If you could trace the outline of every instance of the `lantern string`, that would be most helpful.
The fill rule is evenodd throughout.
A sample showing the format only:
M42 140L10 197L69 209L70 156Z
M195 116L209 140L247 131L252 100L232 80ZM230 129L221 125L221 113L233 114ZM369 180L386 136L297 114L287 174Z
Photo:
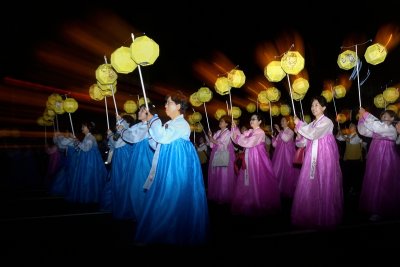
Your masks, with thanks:
M120 116L118 114L117 106L114 93L114 87L112 83L110 86L112 93L113 100L115 108L116 116ZM105 63L108 64L107 59L107 58L108 57L104 56Z
M336 106L335 101L335 93L331 84L331 91L333 96L332 100L333 100L334 107L336 118L336 120L338 125L338 129L340 132L340 125L338 119L338 115Z
M147 111L149 111L148 103L146 93L144 84L142 75L141 68L140 64L137 65L138 68L141 84L144 97L144 99ZM135 34L131 33L131 37L133 42L134 42L134 35Z
M371 40L373 39L370 39L362 43L356 44L349 46L342 46L339 48L344 49L351 48L355 47L357 49L357 46L366 44L373 41ZM356 52L357 55L357 50Z
M105 96L104 98L105 102L106 116L107 125L107 129L110 129L109 123L108 110L107 102L106 98L108 97Z
M208 115L205 102L203 102L203 104L205 112L206 119L208 128L209 132L210 130Z
M287 75L288 85L289 83L290 96L292 105L293 111L294 116L296 116L296 113L293 99L292 90L289 76L287 73L286 77Z
M274 56L274 58L280 58L284 56L285 54L293 48L294 48L294 44L292 44L287 51L286 51L280 55L278 56Z

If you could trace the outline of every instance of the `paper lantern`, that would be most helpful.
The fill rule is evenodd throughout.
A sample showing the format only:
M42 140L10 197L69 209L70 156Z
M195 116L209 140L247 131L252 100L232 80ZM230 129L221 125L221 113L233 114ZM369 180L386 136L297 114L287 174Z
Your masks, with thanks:
M396 102L399 97L399 92L397 88L391 87L387 87L383 92L383 97L387 103L392 103Z
M328 103L332 101L333 97L333 94L331 90L323 90L321 94L326 100Z
M232 109L232 114L233 118L237 119L241 116L242 112L240 108L235 106L233 106Z
M283 70L281 65L281 61L271 61L264 69L264 75L267 79L268 81L273 82L278 82L282 80L286 75L285 71Z
M222 109L217 109L215 113L214 117L218 120L223 116L227 114L226 110Z
M281 66L284 71L288 74L297 75L304 67L304 63L305 63L304 59L300 53L296 51L289 51L282 57L281 62Z
M397 105L390 104L392 105L388 105L386 108L387 110L391 110L395 112L397 114L399 109L398 109Z
M312 122L311 121L311 116L307 114L305 115L304 116L304 121L308 123Z
M54 93L52 94L48 97L47 102L46 104L47 108L52 109L54 109L54 106L57 101L61 101L63 100L61 96L62 95L56 94L58 93Z
M271 115L274 116L279 116L280 114L280 107L277 105L272 105L271 108Z
M137 111L138 107L135 101L131 100L127 100L124 104L123 107L124 111L128 113L135 113Z
M196 125L195 123L195 129L194 127L195 132L200 133L203 131L203 127L201 123L197 123Z
M347 119L346 115L342 113L338 113L340 114L337 114L336 119L336 121L340 123L341 124L345 123Z
M270 102L275 102L279 101L279 100L281 96L281 92L275 87L271 87L266 90L267 92L267 97Z
M247 104L246 108L247 112L252 113L256 111L256 104L255 104L251 102L252 103Z
M198 107L202 105L203 104L198 98L197 92L193 93L191 96L190 94L189 101L190 102L192 106Z
M259 93L257 97L259 103L269 103L268 94L267 95L267 90L264 90L260 92Z
M212 99L213 95L213 92L207 87L201 87L197 92L197 97L199 101L205 103L203 102L208 102Z
M229 85L232 87L236 88L240 88L245 82L246 78L244 73L242 70L234 69L229 72L228 77Z
M103 138L102 134L94 134L94 136L97 142L101 142L103 139Z
M383 96L383 94L378 94L378 95L374 97L374 103L377 108L385 108L385 104L386 102Z
M142 98L139 98L138 103L138 107L142 107L140 106L145 105L145 101L144 97L140 97ZM147 103L150 103L151 102L149 98L147 98L146 97Z
M66 98L63 103L64 110L69 113L72 113L76 111L78 107L78 102L73 98Z
M385 47L382 45L378 43L375 43L367 48L365 54L364 53L365 60L369 63L373 65L376 65L383 62L385 59L387 55L387 51Z
M302 95L292 91L292 98L297 101L303 100L305 96L305 94Z
M131 51L131 57L138 65L145 66L152 65L158 57L159 55L159 45L152 39L146 36L141 36L137 38L135 38L130 47Z
M114 84L104 85L100 85L102 84L97 83L98 87L101 89L100 91L103 96L105 96L109 97L116 94L117 90L117 81L115 81Z
M280 107L280 114L283 116L288 116L290 114L291 110L290 106L286 104L282 104Z
M118 77L117 73L113 69L111 64L102 64L95 70L96 79L98 82L99 83L103 85L112 84L116 81Z
M309 88L309 84L308 80L301 77L296 79L295 79L292 85L293 92L296 92L297 94L304 95L306 94Z
M47 112L47 110L45 110L45 113L44 111L42 118L43 116L44 120L49 121L53 121L54 120L54 116L49 115Z
M192 119L195 123L200 122L202 118L202 114L198 112L194 112L192 115Z
M195 131L195 127L197 127L193 124L190 124L190 131L193 132Z
M93 84L89 89L89 94L91 98L92 99L98 101L105 99L101 89L100 88L97 84Z
M267 103L260 103L259 107L261 111L265 112L269 111L270 107L269 102Z
M52 121L48 121L43 118L44 117L40 117L37 119L37 123L41 126L49 126L53 125L54 122Z
M335 98L339 99L344 97L346 94L346 88L342 85L335 85L337 86L333 87Z
M132 59L131 54L131 49L128 47L121 46L121 47L115 50L111 55L111 64L114 69L119 73L127 74L133 71L137 68L137 66L136 62Z
M217 78L216 82L215 83L215 89L218 94L223 95L229 94L229 92L231 88L231 86L227 77L222 76L222 77Z
M192 114L190 114L189 116L188 114L187 120L189 123L190 124L194 124L195 122L193 119Z
M63 105L63 100L59 101L57 100L54 105L54 110L57 114L61 115L60 114L66 113L65 112Z
M52 109L46 109L45 112L46 113L51 117L54 118L56 114L54 110Z
M357 56L355 52L351 50L347 50L339 54L337 61L338 66L342 69L347 70L348 70L356 66L357 62Z

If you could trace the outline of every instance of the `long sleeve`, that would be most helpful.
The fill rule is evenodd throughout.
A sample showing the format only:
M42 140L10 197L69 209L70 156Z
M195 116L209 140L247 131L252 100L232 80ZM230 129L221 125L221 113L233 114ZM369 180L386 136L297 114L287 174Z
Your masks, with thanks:
M136 124L127 129L125 129L121 131L121 136L124 141L128 143L137 143L148 137L148 127L146 122L140 122Z
M394 142L397 138L397 133L396 129L393 125L389 125L385 123L380 121L375 117L371 114L367 112L365 112L363 116L359 120L357 127L360 134L365 136L370 137L393 140Z
M78 147L83 151L87 151L91 150L94 145L96 145L96 140L94 136L90 133L88 133L83 140L83 141L78 144Z
M331 120L325 116L322 116L320 119L310 124L300 123L296 126L297 129L299 134L300 134L305 138L311 140L316 140L324 136L329 133L332 133L333 129L333 124Z
M242 134L237 130L237 135L234 141L234 142L242 147L247 148L254 147L259 144L261 143L265 143L265 132L259 128L254 130L252 129L247 131Z
M161 124L152 124L149 130L150 135L154 140L155 142L163 144L168 144L180 138L187 140L189 140L190 134L190 127L188 123L184 118L182 114L176 118L165 123L163 127Z
M210 143L210 147L213 148L216 146L223 146L227 147L230 141L231 135L231 133L229 129L224 129L224 131L219 130L214 134L213 139L216 140L217 144L216 144L212 142Z

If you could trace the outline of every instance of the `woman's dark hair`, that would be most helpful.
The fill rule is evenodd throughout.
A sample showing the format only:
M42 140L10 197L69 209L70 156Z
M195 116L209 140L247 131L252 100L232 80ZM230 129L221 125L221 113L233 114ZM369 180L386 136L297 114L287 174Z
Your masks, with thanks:
M121 118L125 120L128 124L129 128L130 127L135 123L135 119L133 118L134 117L128 114L124 114Z
M387 110L382 111L380 114L380 118L386 113L391 117L393 117L395 121L397 118L397 117L396 113L392 110L387 109Z
M327 102L324 96L320 95L319 95L312 97L311 101L311 105L314 100L318 101L321 106L324 107L327 105Z
M180 107L181 105L179 112L180 110L181 114L184 114L188 107L187 97L180 91L178 90L177 92L166 96L165 100L168 100L169 97L171 97L171 100L175 102L176 105L180 104Z
M155 105L149 102L148 103L148 112L153 115L157 114L157 110ZM139 108L139 110L143 108L146 109L146 104L142 104Z
M95 123L91 121L86 121L81 124L85 126L88 128L89 132L93 133L95 129Z
M227 115L223 115L220 119L220 120L224 120L226 124L227 123L228 124L227 127L228 129L231 128L232 123L232 119L231 116Z
M252 116L256 116L259 121L261 121L260 126L262 126L263 125L265 121L263 117L260 113L256 113L252 114Z

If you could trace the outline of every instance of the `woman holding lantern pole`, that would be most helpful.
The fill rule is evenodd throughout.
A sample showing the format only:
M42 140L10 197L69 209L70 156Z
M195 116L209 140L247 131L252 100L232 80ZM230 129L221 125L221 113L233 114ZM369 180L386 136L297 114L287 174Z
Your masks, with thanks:
M208 186L207 195L208 199L217 203L218 204L230 204L233 197L236 181L234 165L235 163L235 153L233 144L231 138L231 133L230 129L231 123L231 116L225 115L219 119L219 129L213 136L210 130L208 135L211 151L208 170ZM227 159L221 160L220 156L228 156Z
M208 241L209 219L207 201L201 167L196 150L190 139L190 127L188 122L184 119L183 114L188 106L186 98L180 91L166 97L165 109L167 116L171 119L162 126L158 124L150 124L149 131L150 135L158 144L154 156L150 173L143 187L146 191L146 199L143 210L142 216L138 219L135 239L136 243L153 244L192 245L203 245Z

